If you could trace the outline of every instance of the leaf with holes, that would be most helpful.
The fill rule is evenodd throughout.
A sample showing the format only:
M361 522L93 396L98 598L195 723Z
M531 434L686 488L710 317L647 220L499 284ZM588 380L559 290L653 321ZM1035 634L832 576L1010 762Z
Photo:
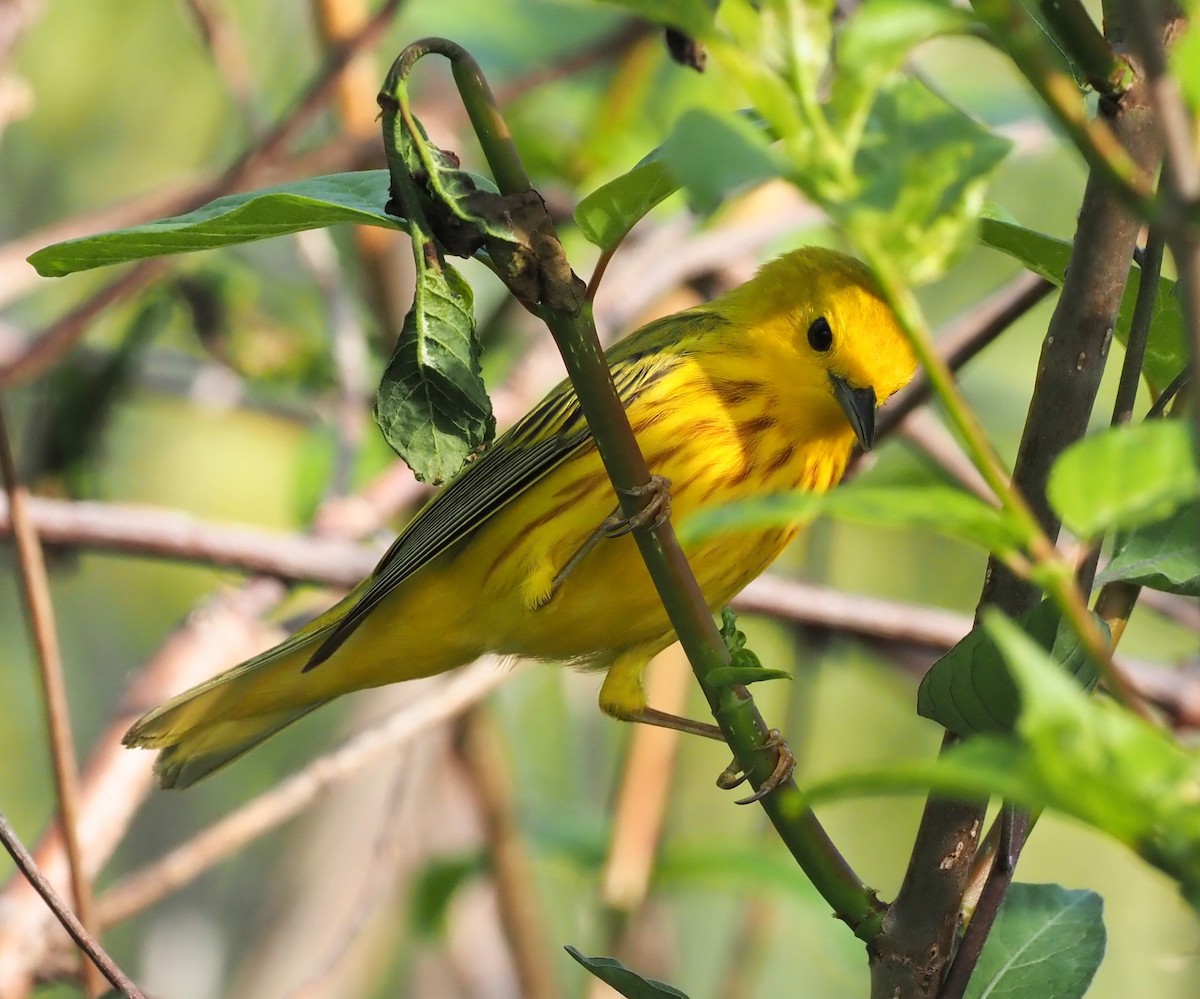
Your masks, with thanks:
M389 444L409 464L418 480L439 483L453 476L470 456L491 440L495 425L490 401L482 382L470 286L454 268L445 263L432 240L414 231L414 246L425 250L416 253L417 281L413 307L407 315L395 351L381 382L374 415Z

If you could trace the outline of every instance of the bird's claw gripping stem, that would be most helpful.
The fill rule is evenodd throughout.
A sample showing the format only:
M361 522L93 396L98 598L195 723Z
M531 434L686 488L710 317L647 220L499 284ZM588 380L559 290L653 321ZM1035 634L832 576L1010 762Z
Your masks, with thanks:
M619 506L579 547L553 579L547 599L553 598L565 580L601 540L618 538L644 526L657 527L670 517L670 480L660 475L652 475L649 481L643 485L619 492L636 497L649 496L649 500L639 511L627 517L623 515Z
M620 508L607 518L602 527L603 536L610 539L622 536L638 528L649 526L654 529L668 520L671 512L670 491L671 481L664 476L653 474L644 485L619 490L623 494L637 498L649 497L643 507L634 514L627 516L621 514Z
M782 783L790 777L796 766L796 760L778 729L771 729L767 740L759 751L773 749L778 753L775 768L754 794L735 803L739 805L747 805L760 800L773 791ZM735 758L726 769L717 777L716 785L724 790L731 790L747 780L748 776Z

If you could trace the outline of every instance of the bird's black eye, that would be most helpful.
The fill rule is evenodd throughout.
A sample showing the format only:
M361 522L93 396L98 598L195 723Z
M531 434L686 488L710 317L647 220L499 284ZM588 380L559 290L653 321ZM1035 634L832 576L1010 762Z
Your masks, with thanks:
M833 345L833 333L829 324L825 317L821 316L814 320L810 326L807 333L808 343L813 350L819 353L826 353Z

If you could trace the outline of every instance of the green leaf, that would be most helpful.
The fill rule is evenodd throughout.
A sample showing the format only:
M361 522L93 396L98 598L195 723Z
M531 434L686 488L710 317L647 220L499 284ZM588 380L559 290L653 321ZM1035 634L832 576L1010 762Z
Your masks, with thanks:
M393 201L386 207L400 216L422 217L444 252L465 258L470 257L486 243L488 236L507 242L515 242L511 221L497 202L501 200L493 182L460 169L457 155L434 146L421 123L414 115L407 119L389 107L383 113L385 128L390 128L391 140L398 146L399 162L392 158L392 169L404 168L408 174L400 185L392 184ZM419 210L405 210L404 195L419 197ZM412 121L413 129L408 128L407 121Z
M1200 596L1200 504L1192 503L1183 507L1167 519L1143 526L1120 536L1112 560L1096 580L1101 584L1115 580L1121 580L1158 590L1190 596Z
M861 185L853 201L823 205L844 227L857 244L891 260L910 283L922 283L938 277L971 236L982 206L987 180L1013 146L914 79L898 78L879 91L854 159L854 173ZM804 187L804 177L796 177L797 183Z
M392 229L403 228L404 221L383 211L388 198L388 172L378 170L317 177L250 192L222 197L186 214L129 228L61 242L38 250L27 259L42 276L60 276L93 268L169 254L222 247L343 223L368 224Z
M917 713L937 722L960 736L992 732L1009 732L1014 728L1021 706L1017 688L1001 654L986 628L978 625L930 668L918 688ZM1095 686L1098 671L1074 632L1063 620L1057 606L1044 600L1019 618L1018 625L1086 690Z
M603 185L580 201L575 209L574 218L585 238L606 253L615 248L638 220L680 188L660 158L662 150L659 146L628 172Z
M1014 257L1028 269L1061 287L1071 252L1070 243L1024 227L995 206L989 206L981 222L979 236L981 243ZM1144 363L1144 374L1151 388L1158 393L1189 363L1183 317L1174 281L1161 277L1152 316ZM1124 294L1114 334L1120 342L1126 344L1141 276L1140 268L1132 267Z
M1103 920L1103 901L1097 893L1084 890L1070 890L1054 884L1031 884L1015 883L1010 886L965 993L967 999L985 999L989 997L1025 997L1041 999L1079 999L1085 994L1105 953L1106 936Z
M446 263L433 242L417 232L413 232L417 277L414 305L408 313L393 356L382 378L374 415L388 442L406 462L419 480L440 483L456 474L468 458L491 440L495 426L490 400L482 382L470 287L457 271Z
M689 999L684 993L670 986L652 979L647 979L626 968L617 960L605 957L585 957L575 947L567 946L565 950L594 976L610 986L627 999Z
M1154 420L1111 428L1085 438L1068 448L1053 465L1047 486L1048 498L1065 525L1079 537L1090 538L1112 528L1130 528L1162 519L1200 493L1200 476L1194 463L1190 428L1180 420Z
M699 512L689 517L679 526L679 537L684 544L692 545L723 532L792 524L809 521L822 514L849 521L880 526L928 529L975 544L1004 555L1019 549L1022 543L1021 530L1006 513L959 489L937 485L910 487L873 487L854 484L823 493L791 492L729 504Z
M1200 907L1200 753L1182 748L1168 733L1108 700L1090 697L1065 675L1041 647L1015 624L993 610L985 613L985 626L1003 655L1017 687L1022 705L1015 732L1009 735L979 735L966 739L931 763L903 763L872 771L846 774L808 786L806 796L811 804L866 793L891 793L908 788L971 800L996 794L1029 809L1054 808L1120 840L1178 882L1192 908Z
M729 194L780 175L784 167L772 151L769 140L760 129L741 116L723 115L704 109L686 111L677 121L660 151L662 160L673 178L688 191L689 201L696 211L706 214L716 209Z
M977 30L978 22L971 12L957 7L947 0L873 0L857 9L839 34L836 52L837 67L841 74L852 74L861 79L875 77L880 78L900 68L916 45L939 36Z
M768 669L761 666L745 666L732 665L721 667L716 667L707 674L706 679L707 685L711 687L726 687L736 684L741 684L745 685L766 680L779 679L792 679L791 674L784 670Z
M414 933L423 937L439 937L444 933L450 904L455 894L464 884L487 870L487 856L482 851L472 855L434 859L423 868L414 881L409 902L409 921Z
M576 206L574 218L585 238L605 252L609 252L621 242L634 225L654 208L680 189L681 182L666 163L666 144L654 149L626 173L603 185L582 199ZM742 141L741 125L745 122L766 134L766 125L755 112L743 111L738 114L739 123L730 127L739 130L738 141Z
M716 0L602 0L602 2L627 10L646 20L675 27L701 37L711 31L713 15L717 5Z
M845 135L850 130L857 134L879 86L888 76L900 68L916 45L935 37L976 30L978 23L970 12L956 7L945 0L873 0L858 7L839 33L836 48L837 73L833 81L830 103Z
M1014 748L1017 771L1044 804L1073 815L1131 845L1147 860L1178 880L1193 908L1200 904L1200 810L1195 806L1200 793L1200 755L1184 750L1168 733L1109 701L1091 699L1053 667L1045 655L1009 621L992 612L985 618L1015 677L1025 706L1017 727L1023 741Z

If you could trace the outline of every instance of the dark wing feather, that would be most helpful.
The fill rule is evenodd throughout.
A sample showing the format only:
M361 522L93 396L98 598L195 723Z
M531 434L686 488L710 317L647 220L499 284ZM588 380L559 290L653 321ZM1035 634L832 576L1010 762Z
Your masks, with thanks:
M303 669L310 670L328 659L364 619L393 589L473 531L566 460L594 445L570 382L563 382L484 453L448 484L410 522L382 558L362 596L318 648ZM615 347L609 356L614 382L626 407L650 383L675 366L682 354L676 340L668 351L662 351L660 321L647 326ZM713 316L699 309L685 315L697 321L686 323L686 328L699 332L712 328ZM681 316L668 317L678 331Z

